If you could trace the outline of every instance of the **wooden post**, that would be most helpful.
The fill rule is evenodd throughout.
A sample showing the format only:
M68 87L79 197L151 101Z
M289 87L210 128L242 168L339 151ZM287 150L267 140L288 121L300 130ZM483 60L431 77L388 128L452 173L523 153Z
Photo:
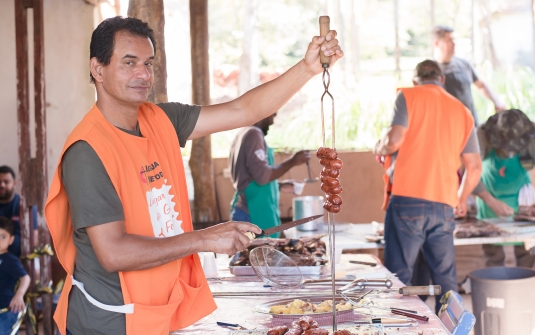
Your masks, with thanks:
M189 4L190 8L190 25L191 47L192 75L192 103L200 105L206 105L210 104L210 82L209 63L208 44L209 40L208 29L208 0L190 0ZM189 163L194 183L194 192L195 196L193 210L193 221L205 225L211 222L220 220L215 194L213 164L211 153L211 137L207 136L199 139L193 140L191 154Z
M435 27L435 0L430 0L430 6L429 10L430 20L430 31L432 31ZM434 54L434 38L431 38L430 40L431 42L428 49L429 51L430 59L433 59Z
M394 0L394 13L395 45L394 51L395 63L395 72L398 79L400 79L401 75L400 62L401 52L399 44L399 0Z
M258 5L258 0L248 0L245 4L245 13L243 29L244 36L242 42L242 54L240 58L238 86L238 94L241 95L258 85L259 81L258 72L259 59L258 48L257 9Z
M531 3L531 10L532 30L532 62L533 60L532 68L535 69L535 0L532 0Z
M360 74L360 23L361 17L360 4L360 0L351 1L351 35L351 44L353 71L356 79L359 80Z
M21 186L21 222L21 248L22 256L27 256L37 245L41 246L50 242L50 236L46 225L42 219L43 208L47 192L46 117L45 89L43 0L15 0L16 37L18 121L19 149L19 182ZM31 7L33 11L33 42L34 57L33 61L34 71L34 113L35 125L30 124L29 96L28 45L28 11ZM52 306L51 294L42 294L43 329L46 335L53 335ZM51 279L51 265L49 256L41 256L40 261L40 282L45 286ZM31 282L28 292L36 292L35 279L36 272L33 261L25 260L24 264L31 275ZM30 128L35 128L36 150L35 157L32 157L30 138ZM39 241L33 241L33 220L37 220L39 231ZM36 206L38 210L38 216L33 218L29 214L32 206ZM34 334L27 321L27 334ZM35 312L37 303L32 298L32 307Z
M156 50L154 66L154 82L152 90L148 97L148 101L155 103L168 102L167 89L167 81L166 60L165 47L164 30L165 24L164 5L163 0L129 0L128 15L130 17L135 17L149 24L149 25L154 32L154 36L156 43Z
M471 50L471 59L472 63L475 63L475 0L471 0ZM534 40L535 38L535 30L534 32ZM534 46L535 48L535 44L534 42ZM535 56L535 51L534 54ZM535 67L535 62L534 65Z

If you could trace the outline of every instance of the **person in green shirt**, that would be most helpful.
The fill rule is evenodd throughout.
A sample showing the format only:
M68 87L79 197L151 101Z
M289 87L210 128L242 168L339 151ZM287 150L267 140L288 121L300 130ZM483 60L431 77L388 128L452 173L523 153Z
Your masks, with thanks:
M264 138L267 134L270 126L274 123L276 113L248 127L244 127L236 136L231 146L229 161L232 182L235 190L235 194L231 204L231 210L230 219L234 221L244 221L254 223L262 229L272 228L281 224L279 208L279 187L277 179L293 167L307 162L310 158L309 150L303 150L296 153L291 157L279 164L275 164L273 149L267 145ZM293 185L281 185L281 190L292 193ZM271 237L279 237L280 233L271 235Z
M500 112L490 117L487 122L478 128L477 132L483 164L481 180L472 193L476 195L477 219L503 217L509 217L518 211L520 190L524 187L531 187L531 182L528 171L533 168L535 160L535 126L522 111L515 109ZM483 248L485 255L486 266L503 266L505 258L503 245L485 244ZM523 243L515 243L515 255L517 262L517 266L532 267L535 262L535 256L525 249Z

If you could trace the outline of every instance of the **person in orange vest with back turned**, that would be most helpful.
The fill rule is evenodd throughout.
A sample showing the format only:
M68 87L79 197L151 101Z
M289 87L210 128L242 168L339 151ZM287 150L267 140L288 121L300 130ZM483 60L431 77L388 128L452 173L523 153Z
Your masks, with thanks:
M61 334L93 334L162 335L192 324L213 311L216 306L201 268L197 253L203 251L233 254L247 247L251 241L243 234L248 231L260 233L258 226L243 222L227 222L203 230L193 231L182 158L180 148L186 141L218 132L252 124L272 114L288 101L308 80L323 70L319 60L320 52L332 57L331 66L343 55L333 30L325 37L314 37L301 61L279 77L246 93L233 101L211 106L193 106L176 103L151 104L146 101L153 84L153 64L156 58L153 32L146 23L134 18L116 17L102 21L93 32L90 45L90 77L97 90L97 102L68 137L54 175L45 208L45 215L58 257L68 274L55 314L55 319Z
M454 224L454 208L458 215L462 216L466 214L466 200L479 181L481 173L481 161L477 141L474 130L474 121L468 109L459 101L443 89L444 77L437 63L428 59L418 64L415 71L414 87L400 89L395 104L394 116L385 136L379 141L374 149L375 154L381 156L390 156L389 179L391 183L391 196L388 202L385 220L385 266L405 284L410 285L413 269L418 253L422 249L425 258L430 267L433 283L441 286L443 294L450 290L457 291L457 285L453 239ZM458 182L457 171L461 165L461 160L466 169L460 188ZM436 309L438 312L440 296L437 296Z

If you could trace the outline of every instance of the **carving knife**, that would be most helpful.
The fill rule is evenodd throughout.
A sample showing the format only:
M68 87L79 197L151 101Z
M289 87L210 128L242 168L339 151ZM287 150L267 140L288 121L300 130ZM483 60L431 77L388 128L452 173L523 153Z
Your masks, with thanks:
M273 228L262 230L261 234L256 234L252 232L246 232L245 235L249 237L252 240L259 237L268 236L272 234L280 232L303 224L311 221L315 220L324 216L324 214L320 214L322 215L317 215L305 218L304 218L277 226Z

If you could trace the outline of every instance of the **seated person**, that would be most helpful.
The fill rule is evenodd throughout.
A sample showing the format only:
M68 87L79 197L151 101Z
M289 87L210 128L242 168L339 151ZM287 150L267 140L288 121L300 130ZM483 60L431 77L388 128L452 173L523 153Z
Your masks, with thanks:
M0 216L0 335L11 335L13 326L17 320L17 314L25 308L24 295L30 284L30 278L22 266L19 259L8 251L8 247L14 242L14 224L8 219ZM15 288L19 279L20 282L16 291Z

